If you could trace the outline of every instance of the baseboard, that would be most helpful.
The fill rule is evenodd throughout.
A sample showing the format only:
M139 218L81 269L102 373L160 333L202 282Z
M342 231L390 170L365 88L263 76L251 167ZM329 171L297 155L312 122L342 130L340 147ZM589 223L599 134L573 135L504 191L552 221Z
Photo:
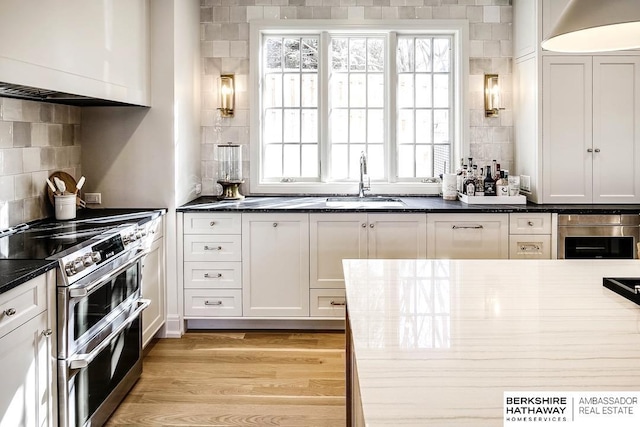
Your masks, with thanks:
M282 330L345 330L345 324L344 319L328 320L312 320L306 319L302 320L272 319L192 319L186 321L186 330L200 330L204 329L211 330L247 329Z

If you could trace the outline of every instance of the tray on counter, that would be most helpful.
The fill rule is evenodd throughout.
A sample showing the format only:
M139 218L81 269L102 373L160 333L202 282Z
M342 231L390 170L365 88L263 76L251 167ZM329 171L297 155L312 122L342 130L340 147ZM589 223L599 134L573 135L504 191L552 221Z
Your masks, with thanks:
M479 204L502 205L516 205L520 204L524 205L527 201L526 196L522 195L512 196L469 196L465 194L458 194L458 199L464 203L471 204Z

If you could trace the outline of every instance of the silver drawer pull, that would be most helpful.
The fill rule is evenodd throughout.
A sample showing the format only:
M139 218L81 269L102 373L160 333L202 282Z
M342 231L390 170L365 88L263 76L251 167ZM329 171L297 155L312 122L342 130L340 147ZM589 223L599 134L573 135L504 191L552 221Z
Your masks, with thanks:
M476 225L454 225L453 224L452 229L483 229L483 225L478 224Z
M51 337L53 333L52 329L42 330L42 336L46 338L47 338Z
M532 221L528 221L528 226L532 226L530 227L534 226L534 223Z
M211 301L205 300L204 304L206 305L204 306L220 306L222 305L222 301L220 300L215 301Z
M206 278L221 278L223 275L220 273L215 274L217 275L212 275L208 273L205 273L204 276Z
M211 221L210 224L210 226L213 226L217 223L215 221Z
M330 305L333 306L346 306L346 302L332 301L334 300L330 301Z
M361 227L366 228L366 223L362 223L361 226Z
M540 246L535 244L523 244L520 246L520 250L524 251L529 250L536 250L536 251L540 250Z
M210 251L208 250L217 251L221 251L222 249L222 247L221 246L213 247L206 245L204 246L204 250Z
M16 309L14 308L9 308L5 310L4 313L7 316L12 316L16 314Z

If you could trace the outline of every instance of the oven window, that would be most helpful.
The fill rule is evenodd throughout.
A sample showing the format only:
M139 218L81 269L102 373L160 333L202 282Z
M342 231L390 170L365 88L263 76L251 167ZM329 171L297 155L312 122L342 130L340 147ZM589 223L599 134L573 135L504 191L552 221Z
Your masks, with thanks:
M630 236L624 237L606 237L565 237L565 259L634 259L634 238Z
M139 262L132 266L111 280L105 283L96 290L86 297L82 299L75 305L74 310L75 327L74 328L74 339L76 340L93 327L99 323L120 304L136 292L139 288Z
M76 426L82 426L95 412L126 375L135 365L141 357L140 343L141 317L135 321L115 338L87 367L80 370L77 374L74 381L75 397L75 410Z

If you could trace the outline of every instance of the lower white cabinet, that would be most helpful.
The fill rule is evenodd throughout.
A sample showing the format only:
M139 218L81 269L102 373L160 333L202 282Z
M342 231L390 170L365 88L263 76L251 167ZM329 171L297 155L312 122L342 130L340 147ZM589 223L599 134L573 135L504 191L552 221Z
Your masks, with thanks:
M427 220L427 238L428 258L473 259L507 259L509 255L509 214L429 214Z
M151 300L150 304L144 311L142 316L143 332L142 336L143 348L147 345L164 324L166 319L166 296L165 257L164 239L162 231L164 226L160 223L149 253L145 258L143 263L142 282L142 294L144 298Z
M309 214L279 214L259 213L257 214L242 214L242 254L243 276L242 298L243 302L243 316L248 317L269 316L267 317L309 316Z
M333 317L344 318L345 316L346 300L346 293L344 289L310 289L310 315L318 317Z
M185 301L185 316L197 318L200 317L237 317L242 316L242 289L185 289L184 295Z
M55 356L52 342L55 338L54 333L55 318L53 313L47 309L47 299L51 303L55 297L55 279L49 281L45 274L0 295L0 323L2 327L0 335L0 375L2 386L0 390L0 427L33 426L39 427L56 425L55 396Z

